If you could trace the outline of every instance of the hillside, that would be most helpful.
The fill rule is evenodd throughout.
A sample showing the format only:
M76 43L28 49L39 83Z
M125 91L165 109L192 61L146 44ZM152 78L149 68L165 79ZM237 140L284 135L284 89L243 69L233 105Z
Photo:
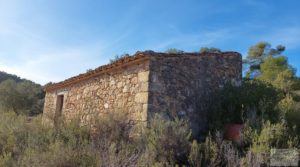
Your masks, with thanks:
M7 73L3 71L0 71L0 82L4 81L8 79L14 80L14 81L18 83L24 81L28 81L28 80L20 78L19 76Z

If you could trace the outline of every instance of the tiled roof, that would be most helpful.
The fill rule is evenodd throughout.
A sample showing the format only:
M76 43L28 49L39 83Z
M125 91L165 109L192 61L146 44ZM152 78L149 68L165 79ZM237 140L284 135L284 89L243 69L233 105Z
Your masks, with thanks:
M146 51L142 52L138 52L132 56L126 56L117 60L112 62L112 63L105 65L103 65L93 70L89 70L89 71L67 79L63 81L45 86L44 90L49 91L65 87L81 81L89 79L109 71L116 69L125 65L135 64L133 63L138 62L147 59L153 56L158 57L174 57L183 56L181 57L190 56L204 56L208 55L227 56L231 56L236 55L240 56L240 54L236 52L229 52L209 53L196 53L198 52L192 53L162 53L150 51Z

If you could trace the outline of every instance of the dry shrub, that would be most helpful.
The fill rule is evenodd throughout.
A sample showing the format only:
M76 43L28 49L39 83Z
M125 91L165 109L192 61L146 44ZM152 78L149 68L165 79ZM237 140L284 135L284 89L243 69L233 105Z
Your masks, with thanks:
M191 131L186 120L178 120L180 119L168 120L164 119L163 117L157 114L153 118L149 128L147 128L144 137L143 141L145 144L145 151L141 159L144 165L146 166L157 163L167 165L184 164L188 164L188 155L190 148L190 143L189 141L191 137Z

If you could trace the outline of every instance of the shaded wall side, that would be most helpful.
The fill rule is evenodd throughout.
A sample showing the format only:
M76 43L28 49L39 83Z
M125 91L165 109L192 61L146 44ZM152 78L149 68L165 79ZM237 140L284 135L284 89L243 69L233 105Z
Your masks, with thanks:
M57 94L64 94L64 102L62 114L67 120L79 115L80 115L82 120L89 120L95 115L111 112L128 112L131 120L138 121L147 121L148 94L149 64L149 60L144 61L116 70L101 75L85 81L71 85L67 87L46 93L44 109L44 120L53 117L55 113Z
M184 57L184 55L180 57L159 57L153 58L150 64L150 69L149 106L148 117L151 119L156 112L161 113L166 116L171 117L177 116L189 118L193 134L198 136L206 133L207 127L207 108L209 104L209 99L212 94L212 92L223 87L227 82L231 82L235 84L240 84L242 77L242 63L241 56L236 54L231 56L210 55L204 56L188 56Z

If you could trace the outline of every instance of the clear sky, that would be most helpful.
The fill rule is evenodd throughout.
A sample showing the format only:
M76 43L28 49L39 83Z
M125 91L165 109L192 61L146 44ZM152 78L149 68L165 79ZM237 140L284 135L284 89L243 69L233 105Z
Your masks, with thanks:
M22 77L44 84L50 81L56 82L104 64L108 63L111 58L124 53L132 54L139 50L145 50L164 51L169 48L176 48L186 51L197 51L202 47L217 47L225 51L238 51L245 56L249 47L260 41L268 41L274 46L282 44L287 47L285 53L292 65L299 69L296 74L300 75L300 0L174 0L39 0L0 0L0 70L16 74Z

